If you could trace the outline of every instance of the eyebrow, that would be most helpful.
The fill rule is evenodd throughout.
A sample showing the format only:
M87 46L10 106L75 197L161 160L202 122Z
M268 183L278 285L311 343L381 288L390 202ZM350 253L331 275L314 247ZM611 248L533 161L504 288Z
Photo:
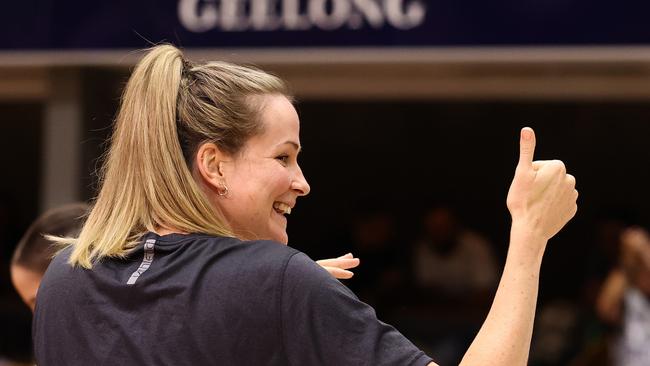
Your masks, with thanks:
M283 145L287 144L291 145L299 152L300 152L302 148L301 147L298 143L291 140L289 140L279 145Z

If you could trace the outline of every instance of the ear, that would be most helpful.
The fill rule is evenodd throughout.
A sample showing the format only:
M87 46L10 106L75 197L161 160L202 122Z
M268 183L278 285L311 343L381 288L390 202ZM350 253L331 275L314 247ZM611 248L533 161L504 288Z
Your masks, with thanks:
M224 163L231 160L230 156L224 152L215 144L210 142L207 142L200 145L195 156L195 165L196 169L203 181L214 189L224 185L225 184Z

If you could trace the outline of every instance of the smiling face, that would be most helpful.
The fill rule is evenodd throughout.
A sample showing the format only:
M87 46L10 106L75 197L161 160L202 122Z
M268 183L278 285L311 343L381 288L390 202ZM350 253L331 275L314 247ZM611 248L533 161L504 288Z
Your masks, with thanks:
M299 129L299 120L296 110L286 97L279 95L271 95L262 97L261 122L263 126L263 132L250 138L240 152L223 162L219 168L222 174L222 182L228 189L227 195L213 195L213 200L223 213L231 228L238 237L251 240L258 239L270 239L286 244L288 240L287 231L287 216L296 203L297 197L309 194L310 188L298 164L297 158L300 150Z

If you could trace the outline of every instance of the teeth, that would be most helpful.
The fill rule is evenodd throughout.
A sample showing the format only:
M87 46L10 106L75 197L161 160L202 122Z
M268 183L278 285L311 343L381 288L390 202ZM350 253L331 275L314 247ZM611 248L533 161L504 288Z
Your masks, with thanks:
M273 206L276 210L283 214L287 214L287 215L291 213L291 207L288 205L284 203L280 202L275 202Z

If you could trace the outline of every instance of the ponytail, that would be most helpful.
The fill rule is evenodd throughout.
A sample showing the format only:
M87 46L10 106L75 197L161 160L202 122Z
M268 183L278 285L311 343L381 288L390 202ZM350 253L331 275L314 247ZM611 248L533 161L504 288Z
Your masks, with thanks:
M134 247L145 233L161 227L169 227L183 232L200 233L221 236L233 236L223 218L210 203L193 178L180 145L177 128L177 102L185 63L181 51L169 44L152 48L136 67L123 93L120 109L116 119L110 147L99 175L101 188L86 222L78 238L55 238L59 244L74 245L69 260L70 264L90 268L96 260L106 257L123 257Z

